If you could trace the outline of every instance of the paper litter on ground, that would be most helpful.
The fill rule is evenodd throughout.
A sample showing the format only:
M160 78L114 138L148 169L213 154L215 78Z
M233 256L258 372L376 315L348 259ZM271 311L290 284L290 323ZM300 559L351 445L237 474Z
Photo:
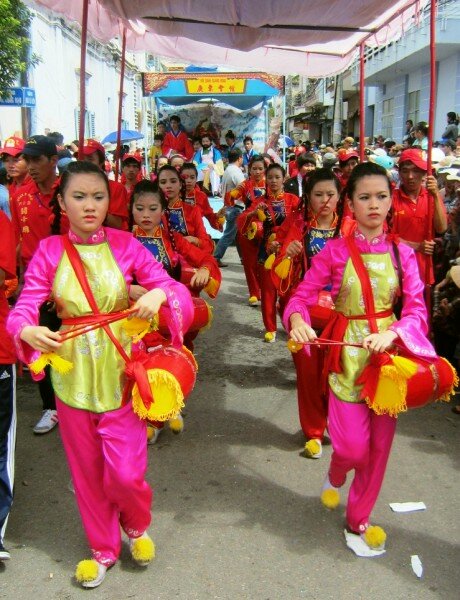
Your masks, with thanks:
M414 572L418 578L421 578L423 574L423 566L421 561L418 555L412 555L411 558L411 565Z
M394 503L390 503L389 505L393 512L404 513L408 512L412 512L424 510L427 508L424 502L398 502Z
M385 550L377 550L369 548L359 534L353 534L344 529L344 533L347 546L359 557L374 557L379 556L385 553Z

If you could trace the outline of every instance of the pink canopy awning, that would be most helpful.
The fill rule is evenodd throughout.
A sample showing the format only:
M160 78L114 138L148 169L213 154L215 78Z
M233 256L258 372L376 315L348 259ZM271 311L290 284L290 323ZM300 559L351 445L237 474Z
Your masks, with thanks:
M428 0L367 0L363 2L352 2L348 0L329 0L325 2L309 2L305 0L291 0L284 2L277 0L155 0L90 0L88 30L93 37L104 42L121 35L124 25L127 30L127 48L131 51L147 51L156 55L201 64L213 64L244 69L252 68L279 74L296 73L310 77L331 76L346 69L354 59L360 43L364 41L368 45L382 45L400 36L425 5ZM64 15L81 23L82 0L35 0L39 4Z

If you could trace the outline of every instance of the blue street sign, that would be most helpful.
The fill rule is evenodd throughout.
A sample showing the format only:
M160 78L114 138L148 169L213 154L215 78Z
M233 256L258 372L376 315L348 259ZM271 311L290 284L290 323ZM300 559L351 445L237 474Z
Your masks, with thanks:
M29 88L22 88L24 96L24 106L27 107L34 107L36 106L36 102L35 89Z
M0 106L32 107L36 107L36 101L35 90L31 88L14 87L9 89L9 96L3 99L0 99Z

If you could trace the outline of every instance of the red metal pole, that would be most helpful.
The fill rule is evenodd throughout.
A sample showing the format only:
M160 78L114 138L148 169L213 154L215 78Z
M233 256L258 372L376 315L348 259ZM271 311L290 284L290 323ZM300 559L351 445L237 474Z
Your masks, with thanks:
M359 95L359 108L360 112L359 129L360 142L359 145L360 162L364 162L364 156L365 118L365 99L364 76L364 41L360 45L360 72Z
M84 157L83 152L83 146L85 134L86 95L86 59L87 39L88 17L88 8L89 0L83 0L81 43L80 74L80 103L79 108L80 112L79 133L79 149L78 156L79 160L83 160Z
M120 78L119 97L118 113L117 130L117 139L115 155L116 159L115 168L115 180L118 181L119 169L120 165L121 147L121 128L123 104L124 78L125 71L126 53L126 27L123 28L122 43L121 66Z
M436 12L437 4L436 0L431 0L430 13L430 90L429 109L428 124L429 128L428 143L427 170L428 175L432 174L432 153L435 118L436 86ZM433 262L431 257L427 255L425 271L425 300L427 308L429 324L431 321L431 308L432 304L431 299L431 283L430 279ZM432 240L434 237L434 200L429 193L428 202L427 227L427 240Z
M435 111L436 93L436 10L437 4L436 0L431 0L430 17L430 87L429 110L428 123L429 127L428 148L428 155L427 159L428 167L428 174L431 174L432 165L431 150L432 152L433 143Z

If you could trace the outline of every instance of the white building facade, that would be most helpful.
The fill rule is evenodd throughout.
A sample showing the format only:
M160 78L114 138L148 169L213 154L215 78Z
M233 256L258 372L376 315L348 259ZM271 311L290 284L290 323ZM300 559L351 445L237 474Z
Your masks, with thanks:
M29 3L33 16L31 27L31 51L40 57L40 63L28 71L29 86L35 90L36 107L31 109L30 134L44 134L46 130L62 132L66 143L78 138L80 83L80 27L53 13ZM85 136L101 139L109 132L116 130L117 122L120 79L120 47L117 42L103 45L89 37L86 61L86 103ZM141 71L145 70L142 55L127 54L124 82L123 105L123 128L140 129L143 125ZM13 134L28 135L21 128L21 108L1 106L0 111L0 136L2 140Z

